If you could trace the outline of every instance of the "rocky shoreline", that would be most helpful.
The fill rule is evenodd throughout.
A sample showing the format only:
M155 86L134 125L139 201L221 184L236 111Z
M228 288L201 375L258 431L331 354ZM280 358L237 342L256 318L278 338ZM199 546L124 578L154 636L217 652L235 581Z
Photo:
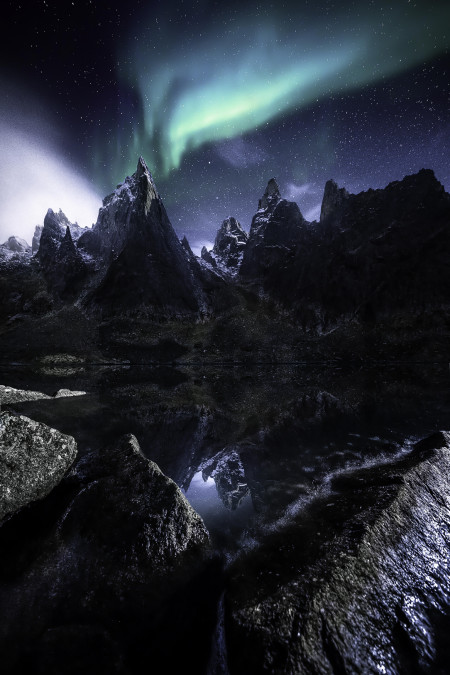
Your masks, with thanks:
M450 508L450 433L438 432L404 450L366 467L335 471L325 493L320 492L298 509L289 508L276 528L261 529L256 546L240 550L226 563L210 538L202 520L173 481L143 455L134 435L126 435L108 446L84 452L75 459L76 440L11 411L1 413L1 441L2 459L20 448L34 454L26 433L32 427L35 446L43 438L47 456L61 459L61 442L69 448L64 469L40 462L38 476L52 476L52 485L27 494L26 500L17 501L0 527L3 555L0 567L0 595L4 611L0 631L5 673L34 672L97 672L138 673L147 662L172 673L188 662L199 672L260 673L317 673L388 672L437 672L442 639L433 631L434 614L447 615ZM206 478L213 475L230 509L238 508L249 473L245 453L255 451L241 444L227 448L202 465ZM34 482L34 466L28 462L28 472L0 473L3 489L11 484L13 475L25 487ZM222 621L222 651L212 645L216 621ZM23 405L27 392L7 387L14 395L8 406ZM28 392L29 403L57 404L38 392ZM334 403L324 401L320 405L328 416ZM170 654L170 644L178 644L179 651Z

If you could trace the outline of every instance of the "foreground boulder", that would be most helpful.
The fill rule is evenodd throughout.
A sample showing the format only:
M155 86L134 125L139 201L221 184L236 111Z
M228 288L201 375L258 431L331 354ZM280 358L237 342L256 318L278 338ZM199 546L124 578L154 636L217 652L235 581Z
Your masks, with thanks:
M227 602L227 623L230 672L262 673L397 673L439 671L439 635L432 632L431 610L444 615L449 592L450 542L448 535L450 524L450 433L440 432L415 445L410 454L392 463L339 475L331 482L331 495L313 502L282 531L269 535L256 555L250 553L233 566Z
M73 470L50 496L37 506L22 512L17 523L12 520L0 529L0 546L5 553L0 562L0 604L4 609L0 623L0 647L2 654L2 672L67 673L141 673L150 662L157 672L162 672L163 664L172 672L178 672L183 659L187 658L202 673L198 661L207 658L211 636L198 628L208 619L213 626L216 597L208 588L209 537L202 520L189 504L176 484L162 473L157 465L145 458L135 437L128 434L112 447L84 455Z
M75 440L49 427L22 416L16 416L4 411L0 416L0 520L29 503L44 498L59 483L75 459L77 448Z
M73 501L62 530L64 537L71 537L74 532L82 531L96 547L108 546L109 550L108 560L97 560L96 565L108 565L113 549L119 563L125 567L128 575L145 576L175 564L181 555L208 543L209 536L201 518L193 509L178 487L171 479L164 475L155 463L145 458L135 437L131 434L121 438L115 447L102 451L99 456L82 460L79 466L79 473L83 486Z

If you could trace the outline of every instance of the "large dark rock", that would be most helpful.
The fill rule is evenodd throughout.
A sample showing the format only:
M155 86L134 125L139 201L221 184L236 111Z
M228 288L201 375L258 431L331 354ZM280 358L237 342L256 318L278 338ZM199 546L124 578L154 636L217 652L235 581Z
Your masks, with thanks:
M277 533L268 535L256 553L249 553L233 565L226 604L230 672L270 673L391 673L424 672L433 666L435 655L430 611L444 612L449 590L450 543L448 536L450 513L448 497L450 486L450 433L440 432L417 444L411 453L393 462L337 475L331 484L331 496L317 497Z
M51 428L22 416L16 416L4 411L0 416L0 520L29 503L43 498L59 483L75 459L77 447L74 439Z
M176 484L162 473L158 466L144 457L135 436L127 435L109 448L84 455L71 473L40 506L23 511L12 529L13 520L0 529L0 539L4 555L0 564L3 582L0 586L0 601L4 609L0 626L0 644L3 657L2 670L6 673L28 672L89 673L129 672L138 673L151 662L157 671L166 666L175 670L186 656L194 663L207 660L209 635L203 636L198 627L215 606L215 595L201 599L198 575L203 575L208 564L209 536L200 517L191 507Z
M135 437L130 434L120 439L116 446L104 450L96 457L81 463L79 469L83 487L71 504L70 511L64 522L63 537L70 537L81 530L99 551L106 545L115 559L115 565L123 565L123 572L144 579L150 574L165 572L186 553L205 546L208 542L208 534L200 517L192 508L176 484L162 473L155 463L145 458ZM109 561L96 560L96 565L109 566Z

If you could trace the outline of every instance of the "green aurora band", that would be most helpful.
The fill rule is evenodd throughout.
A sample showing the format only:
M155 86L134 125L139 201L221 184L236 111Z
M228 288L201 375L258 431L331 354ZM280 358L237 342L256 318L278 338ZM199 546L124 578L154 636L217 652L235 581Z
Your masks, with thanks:
M101 143L97 156L98 165L109 164L116 179L134 170L137 155L144 154L158 177L163 179L180 166L185 155L208 143L234 138L258 129L288 113L300 110L327 96L346 93L396 75L436 56L447 48L450 42L450 3L437 1L432 5L418 1L412 5L406 0L389 8L353 6L318 21L319 6L314 15L301 13L298 2L291 11L268 10L262 15L246 7L232 19L205 21L204 30L193 33L184 27L179 16L168 12L143 18L118 57L119 79L139 101L138 108L122 113L127 120L117 137L115 149Z

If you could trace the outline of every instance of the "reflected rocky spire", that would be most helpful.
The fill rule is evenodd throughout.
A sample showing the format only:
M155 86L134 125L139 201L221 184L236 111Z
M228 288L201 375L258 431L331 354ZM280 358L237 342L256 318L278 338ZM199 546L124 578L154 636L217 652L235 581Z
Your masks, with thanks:
M214 479L219 496L227 509L234 510L241 504L244 499L250 492L246 477L244 468L238 452L236 446L230 446L210 459L202 468L202 476L205 481L210 477Z

